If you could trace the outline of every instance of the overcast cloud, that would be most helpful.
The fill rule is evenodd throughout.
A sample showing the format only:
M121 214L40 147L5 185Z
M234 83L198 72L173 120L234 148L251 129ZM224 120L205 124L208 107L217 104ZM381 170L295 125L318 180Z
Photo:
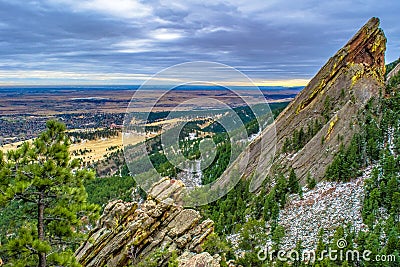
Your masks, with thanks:
M88 0L0 1L0 84L37 83L41 84L86 83L137 83L168 66L189 61L215 61L238 68L255 81L310 79L326 61L372 16L379 17L388 40L387 61L393 61L400 56L400 28L399 24L400 0L384 1L322 1L318 0L300 1L295 0L279 1L212 0L188 1Z

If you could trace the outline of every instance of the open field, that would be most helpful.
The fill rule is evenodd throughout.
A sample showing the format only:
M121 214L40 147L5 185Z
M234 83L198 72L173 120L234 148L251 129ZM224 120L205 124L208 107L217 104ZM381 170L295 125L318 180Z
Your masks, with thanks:
M136 90L121 88L47 88L20 88L4 87L0 89L0 115L10 115L25 114L51 116L63 114L80 113L95 113L99 112L110 113L124 113ZM259 102L258 96L251 90L239 90L241 96L235 95L226 90L207 90L201 89L179 90L174 90L162 97L153 111L168 111L174 108L179 104L192 99L198 99L198 105L203 105L206 109L211 102L206 98L211 98L234 105L240 105L242 95L251 102ZM280 102L292 99L298 92L300 88L283 88L280 90L261 90L265 97L270 102ZM131 108L135 111L149 110L148 100L153 98L157 90L146 90Z
M0 151L2 151L5 155L8 151L12 150L15 150L16 149L25 142L32 142L33 139L28 139L30 140L16 142L8 144L1 146L0 147Z
M108 154L117 149L122 148L122 142L121 133L120 135L108 138L104 138L95 140L84 140L80 143L70 145L70 153L72 154L72 158L81 158L85 162L95 162L104 158ZM84 155L76 154L73 153L79 153L79 150L84 151L89 151L82 154Z
M122 149L122 136L121 132L118 136L114 136L109 138L105 138L94 140L84 140L80 143L70 145L70 151L72 158L81 158L85 162L89 163L98 161L102 159L107 155L118 149ZM10 150L14 150L24 142L21 141L19 142L11 143L0 147L0 151L3 151L3 153L7 153ZM145 140L145 136L141 135L136 135L130 134L128 141L133 145ZM30 138L29 142L33 141Z

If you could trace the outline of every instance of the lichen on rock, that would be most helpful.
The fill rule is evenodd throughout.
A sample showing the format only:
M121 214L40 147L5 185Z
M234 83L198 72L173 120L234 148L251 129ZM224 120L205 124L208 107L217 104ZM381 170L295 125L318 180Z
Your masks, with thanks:
M176 204L176 200L180 195L184 184L165 178L154 184L149 192L147 200L140 204L133 202L124 202L120 200L113 201L107 204L102 215L95 228L90 233L87 241L82 244L75 253L77 259L83 266L92 267L103 266L114 267L125 266L129 264L137 264L157 250L174 251L180 255L185 252L195 255L202 252L201 245L213 231L214 222L209 219L202 221L199 212L192 209L186 209ZM203 254L199 259L208 259ZM161 267L167 263L160 263Z
M248 177L265 177L266 174L260 175L255 175L256 170L270 169L272 172L280 166L289 166L293 167L298 178L304 183L308 172L318 181L322 180L326 169L341 145L348 145L358 126L353 124L354 120L362 124L362 119L358 115L370 98L379 96L379 90L383 88L385 77L385 62L386 38L383 32L379 27L379 18L371 18L334 56L330 58L309 83L281 113L276 120L274 126L266 129L253 142L249 147L251 160L246 169L238 169ZM282 151L286 140L292 140L293 133L302 129L306 129L311 120L325 121L319 131L299 150L275 155L275 151ZM263 145L262 138L270 138L276 133L276 143ZM329 97L331 104L327 112L324 108L324 100ZM263 183L251 181L259 187ZM321 153L321 151L329 151L329 153Z

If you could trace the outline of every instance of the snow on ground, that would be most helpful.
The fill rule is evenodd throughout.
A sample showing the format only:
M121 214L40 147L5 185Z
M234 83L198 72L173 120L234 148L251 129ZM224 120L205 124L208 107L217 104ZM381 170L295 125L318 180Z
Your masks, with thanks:
M373 167L369 167L364 172L362 176L347 183L327 182L321 182L312 190L307 191L303 195L303 200L296 195L292 195L285 208L280 211L279 223L285 228L285 237L282 242L284 250L289 250L295 247L297 242L301 239L303 247L310 249L316 248L320 228L324 228L325 232L329 236L333 235L337 227L342 225L344 226L351 223L357 232L368 227L362 223L361 211L364 194L364 182L365 178L369 177Z

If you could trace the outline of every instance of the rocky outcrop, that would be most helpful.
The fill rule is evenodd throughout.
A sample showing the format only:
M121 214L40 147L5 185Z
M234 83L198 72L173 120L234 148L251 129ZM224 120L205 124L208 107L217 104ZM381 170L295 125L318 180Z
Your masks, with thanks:
M130 263L134 265L140 262L157 250L161 249L167 252L175 251L179 255L192 253L190 259L186 257L187 261L192 263L201 261L213 263L211 256L206 254L195 254L201 252L201 245L213 230L213 222L209 219L202 221L199 212L192 209L185 209L175 204L175 200L182 190L183 184L179 181L164 178L153 186L149 192L147 200L141 204L133 202L124 202L120 200L109 202L95 228L91 232L87 240L75 253L77 260L84 266L106 266L110 267L125 266ZM158 266L164 266L168 260L168 256L161 259ZM181 266L219 266L217 265L188 265Z
M393 76L397 75L400 71L400 63L398 64L387 74L386 79L387 83Z
M218 256L211 256L209 253L205 252L198 254L193 253L189 252L184 252L178 259L179 263L179 267L219 267L220 257Z
M356 131L360 122L359 113L370 98L377 95L384 84L386 39L384 33L379 27L379 19L373 17L358 31L350 41L331 58L327 62L316 75L279 116L275 122L274 127L267 128L262 133L250 146L250 163L245 169L239 170L244 172L246 176L250 176L258 169L269 169L264 166L271 166L272 172L280 169L285 171L285 166L292 166L298 177L304 181L308 171L319 181L323 178L327 166L331 161L338 150L340 143L347 145ZM299 150L282 153L285 140L292 138L294 131L303 128L305 132L308 126L317 120L323 124L317 133ZM277 143L262 144L261 140L272 140L275 133ZM253 180L251 188L255 189L260 186L262 179L258 181ZM261 171L261 175L266 173Z

